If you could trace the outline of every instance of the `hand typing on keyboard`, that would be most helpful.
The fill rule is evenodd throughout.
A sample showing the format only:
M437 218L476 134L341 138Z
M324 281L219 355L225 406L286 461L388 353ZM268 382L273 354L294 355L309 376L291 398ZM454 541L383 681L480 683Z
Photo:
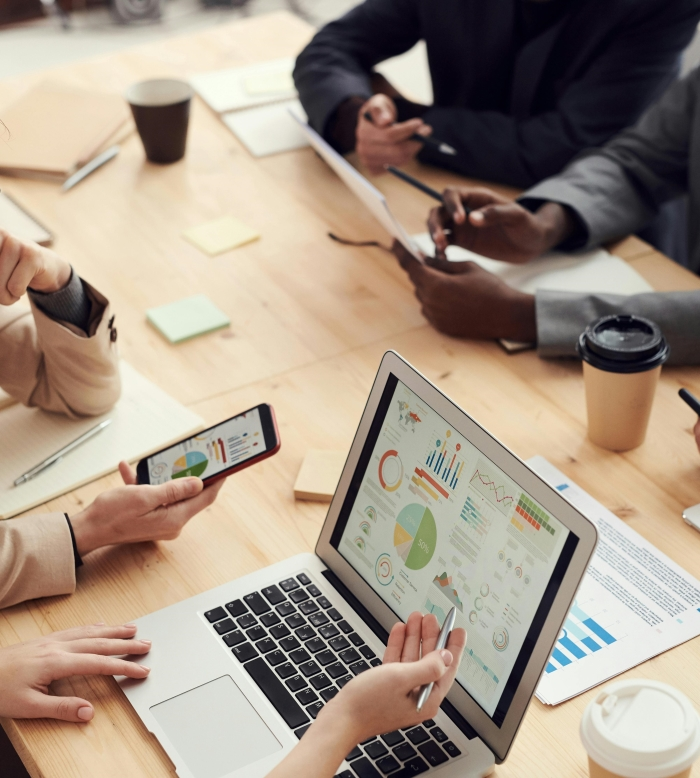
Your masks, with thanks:
M363 672L346 684L320 711L315 721L292 752L269 774L268 778L295 778L301 774L309 778L332 778L341 763L357 744L377 735L413 726L436 715L440 705L454 681L466 642L466 631L457 628L451 633L446 649L435 652L439 631L437 619L432 615L424 616L418 612L411 614L406 624L396 624L390 634L382 665ZM434 681L432 693L420 713L415 712L419 686Z

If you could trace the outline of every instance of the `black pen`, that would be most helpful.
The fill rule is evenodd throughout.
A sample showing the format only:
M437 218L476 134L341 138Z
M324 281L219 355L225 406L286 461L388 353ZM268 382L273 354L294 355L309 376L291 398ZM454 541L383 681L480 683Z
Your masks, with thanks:
M386 165L385 169L392 174L402 180L426 194L439 202L444 204L443 195L436 190L407 173L398 169L392 165Z
M386 165L385 169L392 174L438 201L444 204L444 197L436 190L407 173L391 165ZM472 210L463 204L464 211L468 215Z
M690 392L686 389L683 388L679 390L679 395L698 416L700 416L700 401Z
M429 136L423 136L417 133L413 133L409 138L409 140L421 143L432 147L441 153L452 156L457 155L457 151L447 143L438 140ZM373 124L374 124L372 116L369 111L365 111L363 115L366 120Z

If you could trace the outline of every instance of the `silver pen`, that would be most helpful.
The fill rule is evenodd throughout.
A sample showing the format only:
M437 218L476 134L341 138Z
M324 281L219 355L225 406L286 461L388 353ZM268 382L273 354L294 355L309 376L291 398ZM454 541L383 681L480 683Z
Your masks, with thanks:
M456 607L453 606L446 617L441 630L439 634L437 644L435 650L440 650L444 649L448 641L449 635L454 627L456 615ZM429 697L435 683L431 682L421 687L418 697L416 711L419 713Z
M81 181L113 158L119 153L120 149L119 145L114 145L95 157L78 170L63 183L62 187L62 191L68 191Z
M15 487L30 480L61 459L65 455L81 445L104 429L111 423L111 419L106 419L90 429L68 444L53 454L19 477L13 482Z

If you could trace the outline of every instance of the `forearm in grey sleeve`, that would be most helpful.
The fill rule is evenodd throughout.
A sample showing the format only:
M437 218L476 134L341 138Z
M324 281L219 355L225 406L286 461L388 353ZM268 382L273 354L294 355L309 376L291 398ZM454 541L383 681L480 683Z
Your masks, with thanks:
M586 241L576 246L566 246L566 248L591 248L637 231L655 216L657 209L646 201L627 176L621 165L604 155L592 153L571 164L562 174L544 181L527 191L518 200L528 208L528 201L548 201L567 206L573 210L585 229Z
M54 319L69 323L87 332L92 307L92 303L87 295L80 277L72 270L69 282L63 289L50 293L43 293L31 290L28 292L33 302L45 313Z
M536 317L539 355L546 358L576 356L576 341L588 324L600 317L611 314L632 314L645 317L655 322L661 329L671 348L671 353L668 365L700 365L700 290L691 291L662 293L654 292L628 296L605 294L584 294L550 291L537 291L536 296Z

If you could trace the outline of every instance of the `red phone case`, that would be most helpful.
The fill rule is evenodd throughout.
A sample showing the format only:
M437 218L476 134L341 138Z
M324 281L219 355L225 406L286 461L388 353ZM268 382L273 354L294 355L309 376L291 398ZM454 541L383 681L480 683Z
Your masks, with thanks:
M253 458L241 463L233 468L205 479L203 482L205 488L217 481L227 477L237 472L272 456L278 452L281 446L281 440L276 419L275 412L273 406L269 405L270 413L277 441L277 445L272 449L259 456Z

